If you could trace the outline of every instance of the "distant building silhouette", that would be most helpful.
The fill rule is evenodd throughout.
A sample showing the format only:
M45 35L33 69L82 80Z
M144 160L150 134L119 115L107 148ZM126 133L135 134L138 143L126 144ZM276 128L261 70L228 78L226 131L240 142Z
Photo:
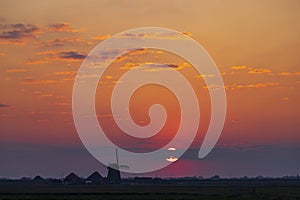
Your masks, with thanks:
M42 183L46 183L47 181L43 178L41 176L37 176L35 177L31 180L35 183L39 183L38 184Z
M103 178L99 172L96 171L94 172L89 176L85 179L86 183L88 183L101 184L105 182L105 178Z
M70 184L75 184L82 183L82 179L76 175L76 174L72 172L73 173L71 173L64 178L63 183Z

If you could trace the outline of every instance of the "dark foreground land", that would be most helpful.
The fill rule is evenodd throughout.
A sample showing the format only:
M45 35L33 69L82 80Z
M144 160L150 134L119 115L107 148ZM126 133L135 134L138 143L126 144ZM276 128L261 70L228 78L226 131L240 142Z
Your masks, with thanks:
M105 199L110 200L123 199L138 200L142 199L157 200L164 199L173 200L180 199L184 200L195 199L206 199L210 200L221 199L252 199L256 200L265 199L285 199L283 200L295 199L300 200L300 180L214 180L203 180L196 182L157 184L130 184L108 185L86 184L68 184L50 183L46 184L42 183L6 182L0 182L0 199L68 199L72 200L81 199L88 199L92 200L97 199Z

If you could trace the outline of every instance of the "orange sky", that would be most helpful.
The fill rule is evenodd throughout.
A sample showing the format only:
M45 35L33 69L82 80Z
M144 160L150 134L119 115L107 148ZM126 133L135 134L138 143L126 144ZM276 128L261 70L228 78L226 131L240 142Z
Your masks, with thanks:
M152 26L169 28L188 34L205 48L214 60L222 74L227 94L228 106L227 117L224 129L217 146L285 145L290 146L299 145L300 115L300 56L300 23L300 4L298 0L240 1L236 0L227 2L211 1L154 1L148 2L140 1L16 1L0 1L0 85L1 89L0 102L0 142L4 144L50 144L62 146L81 146L74 125L71 106L73 82L80 65L87 54L100 42L114 34L132 28ZM143 51L129 54L113 64L117 66L117 71L108 71L99 86L98 91L103 87L108 94L117 78L130 64L146 62L161 62L178 66L183 65L186 61L166 52L159 52L152 50ZM147 123L147 109L156 99L150 97L156 88L146 88L147 92L137 93L133 100L139 106L132 106L133 118L140 124ZM201 122L198 140L194 145L199 145L207 127L209 116L209 101L206 88L203 82L195 87L199 89L197 95L201 107ZM165 130L167 134L177 127L176 100L167 101L173 96L162 90L162 97L159 101L167 106L171 116ZM99 100L96 106L100 123L104 123L108 131L115 133L110 115L105 116L108 107ZM187 75L192 83L197 84L201 79L190 66L177 70ZM142 95L149 95L149 102L143 100ZM97 92L97 98L101 99L101 94Z

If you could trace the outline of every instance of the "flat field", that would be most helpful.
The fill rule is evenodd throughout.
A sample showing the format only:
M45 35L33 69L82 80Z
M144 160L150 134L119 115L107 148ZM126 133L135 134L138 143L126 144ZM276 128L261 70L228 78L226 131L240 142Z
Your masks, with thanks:
M155 200L166 199L171 200L191 200L206 199L210 200L221 199L252 199L258 200L263 199L291 199L300 200L300 181L224 181L202 181L197 183L175 184L137 184L105 185L90 185L84 184L78 185L52 184L34 184L13 182L5 183L0 183L0 199L56 199L71 199L69 200L84 199L93 200L99 199L112 200L123 199L138 200L142 199Z

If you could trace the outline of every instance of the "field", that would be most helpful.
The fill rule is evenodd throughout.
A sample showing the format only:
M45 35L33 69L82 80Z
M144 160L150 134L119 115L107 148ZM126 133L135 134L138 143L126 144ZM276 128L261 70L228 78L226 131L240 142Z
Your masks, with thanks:
M148 184L124 185L89 185L85 184L77 185L53 184L33 184L13 182L7 183L0 183L0 199L68 199L72 200L81 199L88 199L92 200L97 199L105 199L109 200L126 199L136 200L141 199L155 200L164 199L184 200L203 199L213 200L218 199L273 199L300 199L300 181L202 181L197 183L173 184L162 184L152 185Z

